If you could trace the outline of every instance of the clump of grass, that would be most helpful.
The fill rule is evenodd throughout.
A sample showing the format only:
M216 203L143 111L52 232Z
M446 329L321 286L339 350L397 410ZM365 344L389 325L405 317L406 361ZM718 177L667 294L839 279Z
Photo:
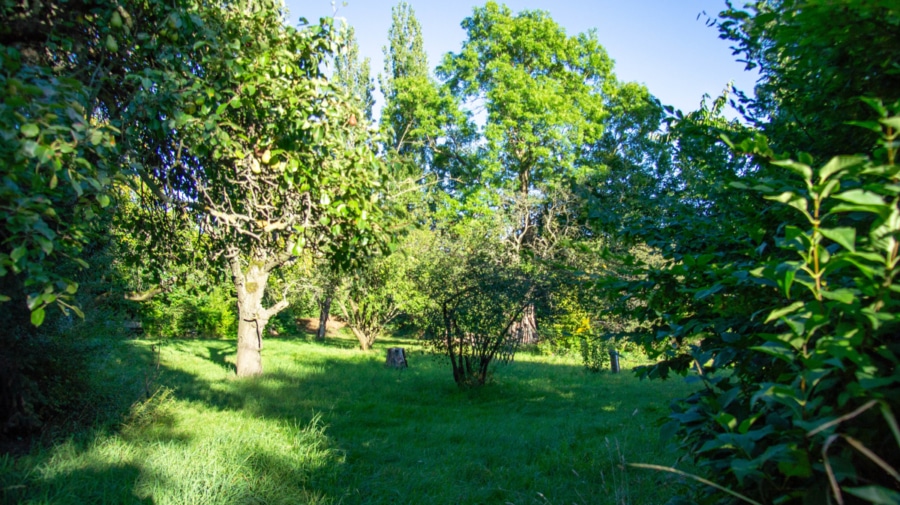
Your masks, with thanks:
M665 453L654 425L671 399L685 394L690 386L675 382L661 383L641 382L629 374L586 373L577 361L555 357L521 356L514 363L498 369L493 384L476 390L458 390L441 358L429 355L415 341L386 338L373 353L356 351L348 338L340 337L321 344L310 340L268 339L264 353L265 377L247 381L233 378L234 342L214 340L173 341L161 348L160 390L148 400L135 404L119 430L75 438L16 460L0 459L0 481L4 500L20 503L357 503L498 503L633 504L666 502L672 489L660 486L658 473L626 470L626 462L673 463L674 457ZM411 368L401 371L384 368L383 347L406 346Z

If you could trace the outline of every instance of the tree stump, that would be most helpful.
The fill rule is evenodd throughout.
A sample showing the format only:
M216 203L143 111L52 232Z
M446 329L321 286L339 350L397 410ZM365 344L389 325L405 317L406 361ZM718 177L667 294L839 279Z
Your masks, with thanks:
M404 348L400 347L387 348L387 357L385 365L386 367L395 368L407 368L408 364Z

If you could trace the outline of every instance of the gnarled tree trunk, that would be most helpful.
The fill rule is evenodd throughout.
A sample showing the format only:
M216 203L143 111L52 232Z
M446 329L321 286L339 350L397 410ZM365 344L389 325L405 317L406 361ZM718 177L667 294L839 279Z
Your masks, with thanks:
M288 306L288 302L284 299L268 309L263 307L263 300L269 275L272 270L286 261L288 257L280 255L268 262L265 253L254 252L246 269L241 264L240 255L235 249L228 253L236 290L239 320L236 365L237 375L241 377L258 376L263 373L261 355L262 343L265 327L270 319Z

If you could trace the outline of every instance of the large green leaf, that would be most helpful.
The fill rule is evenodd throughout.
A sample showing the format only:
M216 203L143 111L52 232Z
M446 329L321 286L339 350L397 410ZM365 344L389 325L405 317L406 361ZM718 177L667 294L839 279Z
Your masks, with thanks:
M839 227L837 228L820 228L819 230L822 235L840 245L844 248L854 253L856 249L856 231L854 228L846 227Z

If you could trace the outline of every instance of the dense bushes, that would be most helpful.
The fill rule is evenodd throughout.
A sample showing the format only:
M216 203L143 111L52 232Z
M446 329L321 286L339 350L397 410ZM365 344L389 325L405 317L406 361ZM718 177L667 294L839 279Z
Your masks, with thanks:
M671 368L683 373L695 367L705 387L677 405L667 429L673 434L683 456L714 477L716 482L760 503L824 503L833 497L841 504L849 494L872 503L895 503L900 496L896 470L900 465L900 436L894 415L900 411L897 392L900 360L900 301L895 279L900 270L900 191L896 183L900 174L896 161L900 116L889 117L887 108L872 100L881 117L862 126L883 131L884 139L873 157L849 156L834 158L817 168L808 154L796 160L773 161L770 168L731 184L735 191L760 192L770 203L761 212L777 214L783 220L772 235L747 233L747 250L708 256L700 265L697 257L684 256L666 268L681 276L680 289L711 310L668 316L669 326L658 329L655 339L680 344L682 351L643 373L664 377ZM773 156L760 138L735 147L762 156ZM703 493L698 497L702 503L727 502L731 499Z
M226 338L235 334L237 327L237 314L232 291L226 284L198 287L191 285L178 285L169 292L155 297L141 307L141 320L144 330L148 336L156 338L175 337Z

